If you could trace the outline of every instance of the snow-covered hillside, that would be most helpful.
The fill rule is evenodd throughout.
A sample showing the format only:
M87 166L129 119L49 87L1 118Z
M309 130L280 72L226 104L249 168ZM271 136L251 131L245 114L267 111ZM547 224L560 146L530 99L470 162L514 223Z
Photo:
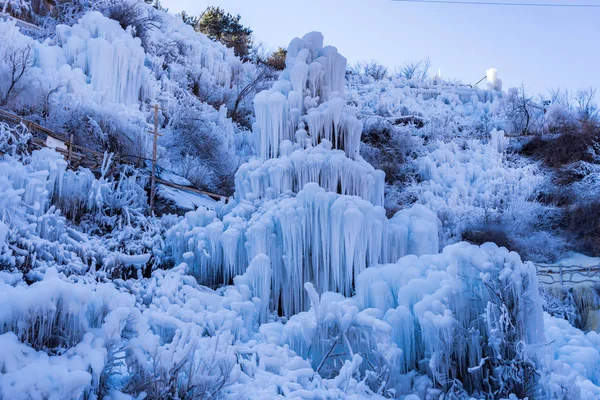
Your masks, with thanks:
M571 245L553 224L559 207L537 201L549 182L545 166L514 150L523 147L506 136L505 94L493 70L487 90L441 83L347 75L347 60L316 31L293 40L287 49L286 68L241 102L250 115L246 121L228 119L228 110L259 69L167 13L140 2L136 7L154 24L143 32L109 18L112 9L104 4L95 11L84 10L68 24L48 20L41 38L21 30L14 21L0 19L0 90L3 107L106 153L100 170L72 169L62 155L50 148L35 149L26 125L0 122L0 399L105 399L298 398L499 399L600 399L600 336L579 329L578 318L589 311L589 328L598 302L593 288L574 293L541 289L534 261L555 261ZM151 214L148 204L148 168L143 163L119 165L112 153L147 158L151 151L149 104L161 105L160 171L171 181L230 191L230 200L210 203L182 214ZM22 76L15 82L11 54L24 56Z

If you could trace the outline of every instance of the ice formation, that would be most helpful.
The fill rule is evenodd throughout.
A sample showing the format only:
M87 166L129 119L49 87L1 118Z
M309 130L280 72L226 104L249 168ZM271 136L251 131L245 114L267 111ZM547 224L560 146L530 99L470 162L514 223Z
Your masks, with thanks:
M337 397L356 392L355 400L368 393L352 375L334 380L313 378L315 373L310 364L286 347L268 341L255 329L259 314L254 302L247 299L244 288L230 287L220 294L198 285L193 278L184 274L186 266L180 265L167 271L157 270L149 278L119 286L109 283L65 280L55 269L48 270L44 279L31 285L14 285L15 276L0 271L0 299L3 305L0 315L0 344L3 350L0 357L0 396L11 399L50 398L70 399L95 398L105 392L107 398L133 399L143 392L155 398L180 397L177 393L200 397L208 391L227 398L280 398L284 392L288 397L304 396L309 390L321 397ZM59 350L48 355L49 349Z
M256 159L241 166L236 174L236 198L252 200L263 198L275 198L287 192L297 192L310 182L315 182L328 191L348 195L357 195L375 205L382 206L384 194L384 171L374 169L371 165L361 159L353 160L346 157L343 151L337 150L331 150L331 143L324 139L318 146L305 149L297 149L289 154L284 153L279 157L263 161ZM289 150L293 149L291 142L283 142L281 147Z
M460 379L462 387L470 393L480 393L483 399L493 392L497 394L517 389L521 377L510 378L511 371L523 360L539 361L546 356L542 302L538 292L536 272L533 264L522 262L517 254L489 243L481 247L460 243L445 248L441 254L402 257L397 263L370 267L357 276L357 295L351 299L332 292L319 295L311 283L305 285L311 304L309 311L296 314L281 328L273 324L262 325L263 332L280 337L280 343L287 344L304 358L311 360L314 368L325 375L339 368L336 357L350 363L357 356L374 364L382 363L390 367L387 387L397 396L414 394L421 398L428 398L427 387L421 388L414 374L419 370L441 387L449 389L456 378ZM588 377L597 358L589 356L588 370L580 369Z
M333 47L322 47L322 34L312 32L301 39L293 39L286 61L286 69L272 89L259 93L255 100L257 122L254 127L261 157L242 165L236 174L235 208L221 219L216 213L202 208L186 214L185 219L167 232L176 262L188 262L194 275L207 284L228 283L235 276L241 274L255 257L263 254L269 257L272 270L271 309L289 316L308 308L309 300L302 285L311 281L319 292L334 291L351 296L356 277L370 265L394 261L408 254L438 253L437 222L435 215L421 206L401 211L388 221L382 208L384 191L384 172L375 169L358 155L362 124L355 118L355 111L344 103L343 97L345 66L346 62ZM296 134L292 136L292 126L300 126Z
M263 159L275 158L282 153L280 147L285 140L297 143L300 147L316 146L323 139L327 140L337 149L343 149L349 158L354 158L358 155L362 125L355 116L352 108L346 106L343 96L345 81L346 59L340 55L333 46L323 47L323 37L321 33L313 32L306 35L301 39L297 38L290 43L286 60L286 69L271 90L260 92L254 101L257 122L253 128L256 134L258 152Z
M502 89L502 80L498 78L498 72L496 68L489 68L486 72L486 76L489 90L501 91Z
M512 205L505 199L510 199L516 203L529 197L537 190L541 177L535 165L515 166L508 165L502 154L504 146L504 134L500 131L493 131L491 142L487 146L476 140L465 141L462 147L456 142L440 143L418 163L419 174L423 181L417 188L419 202L438 214L446 227L442 244L448 239L459 239L463 229L480 223L484 220L494 221L501 217L506 209Z
M272 310L282 310L285 315L291 315L306 308L309 302L303 287L304 282L313 282L319 291L336 291L348 295L352 294L352 283L357 275L369 266L383 262L392 262L408 254L429 254L438 252L437 217L424 207L417 205L410 209L399 211L390 221L386 218L384 209L355 196L345 196L326 191L315 183L309 183L295 196L266 201L257 208L243 202L221 220L216 212L202 208L186 214L185 219L166 233L177 262L187 262L190 266L190 271L204 283L213 285L230 281L234 276L242 273L255 257L265 253L270 259L272 270Z
M98 12L92 12L83 16L75 26L58 25L57 30L57 43L62 47L64 59L55 62L65 62L74 69L80 69L88 77L90 85L103 101L135 105L146 99L151 92L151 78L149 69L145 65L145 53L140 43L140 39L132 37L129 33L123 31L118 22L104 17ZM48 50L43 56L52 56ZM51 60L41 60L45 64Z
M388 322L392 328L391 337L401 351L400 372L405 373L417 368L423 359L427 360L433 380L447 382L458 376L462 376L462 382L469 392L477 390L486 391L485 385L488 378L483 375L479 361L486 358L500 360L510 351L500 346L509 346L510 334L527 344L530 357L534 357L536 347L545 341L541 299L539 295L535 267L530 263L523 263L517 254L490 243L478 247L463 243L446 247L440 255L410 256L402 258L398 263L370 268L358 276L357 285L357 301L365 308L376 308L385 313L383 320ZM513 325L508 329L501 322L507 317ZM501 374L502 370L496 370L494 374ZM511 305L510 310L506 309L506 303Z

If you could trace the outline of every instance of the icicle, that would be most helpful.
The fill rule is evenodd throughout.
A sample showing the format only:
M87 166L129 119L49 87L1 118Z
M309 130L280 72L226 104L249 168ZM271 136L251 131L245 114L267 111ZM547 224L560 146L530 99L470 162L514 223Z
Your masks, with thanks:
M272 270L271 270L269 257L263 254L258 254L251 262L245 273L234 278L235 285L239 287L245 285L250 289L255 298L259 300L258 304L259 310L259 323L267 322L269 311L269 304L271 296L271 290Z

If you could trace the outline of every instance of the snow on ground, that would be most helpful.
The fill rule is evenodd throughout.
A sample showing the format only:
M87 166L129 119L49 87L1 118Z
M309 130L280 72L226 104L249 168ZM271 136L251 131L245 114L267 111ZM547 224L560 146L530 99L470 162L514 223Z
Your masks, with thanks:
M177 207L183 210L195 210L196 208L203 207L210 209L214 209L217 202L213 199L205 195L194 193L187 191L170 187L158 183L157 188L157 196L169 201L175 203Z
M541 360L547 375L543 376L544 385L547 390L547 395L553 398L588 399L595 399L600 398L600 335L595 331L585 333L571 326L566 320L552 317L544 313L544 320L546 339L546 345L541 350Z

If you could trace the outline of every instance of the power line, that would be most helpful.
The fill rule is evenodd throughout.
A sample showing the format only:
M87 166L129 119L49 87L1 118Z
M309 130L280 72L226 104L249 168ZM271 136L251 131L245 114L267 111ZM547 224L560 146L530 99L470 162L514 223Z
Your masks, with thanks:
M429 3L434 4L448 4L471 5L507 6L514 6L537 7L549 7L590 8L600 8L600 4L571 4L549 3L518 3L504 2L492 1L488 2L484 1L466 1L444 0L392 0L398 2L405 2L427 4Z

